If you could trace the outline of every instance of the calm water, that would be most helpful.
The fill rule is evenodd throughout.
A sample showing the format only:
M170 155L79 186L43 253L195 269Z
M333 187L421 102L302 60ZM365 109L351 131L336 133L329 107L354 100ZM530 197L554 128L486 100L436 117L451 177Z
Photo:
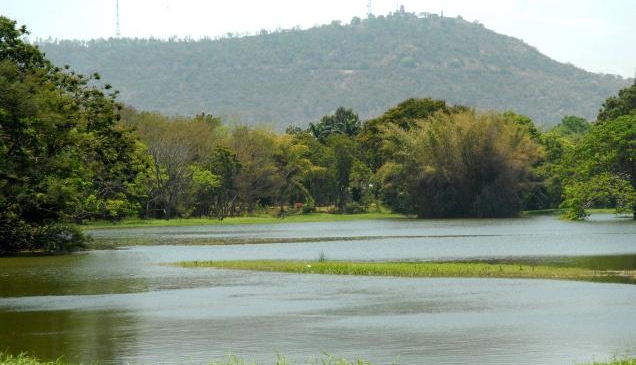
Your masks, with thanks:
M629 266L636 261L636 222L605 215L584 223L566 222L547 217L500 220L462 220L428 221L394 220L323 223L101 230L92 233L97 240L153 241L161 246L135 246L120 250L98 251L62 257L0 258L0 349L15 353L25 351L50 360L62 356L71 361L122 363L197 363L222 359L227 353L272 364L277 352L299 361L314 359L325 352L350 358L364 358L375 363L428 364L551 364L568 365L574 362L608 359L616 355L636 355L636 285L536 280L473 279L416 279L301 275L204 269L182 269L159 264L182 260L268 259L317 259L322 253L329 259L372 260L418 260L609 255L623 257ZM179 242L198 243L220 239L232 239L234 243L265 239L290 243L219 246L178 246Z

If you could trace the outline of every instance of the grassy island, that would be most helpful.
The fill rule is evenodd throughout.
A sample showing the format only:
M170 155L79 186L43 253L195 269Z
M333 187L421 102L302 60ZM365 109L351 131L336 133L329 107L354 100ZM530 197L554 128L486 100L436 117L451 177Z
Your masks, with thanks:
M361 262L327 261L323 260L313 261L262 260L260 261L197 261L179 262L174 265L189 268L209 268L310 274L410 277L432 278L451 277L482 278L518 278L601 281L636 283L636 271L594 270L584 268L541 265L536 265L525 263L448 262Z

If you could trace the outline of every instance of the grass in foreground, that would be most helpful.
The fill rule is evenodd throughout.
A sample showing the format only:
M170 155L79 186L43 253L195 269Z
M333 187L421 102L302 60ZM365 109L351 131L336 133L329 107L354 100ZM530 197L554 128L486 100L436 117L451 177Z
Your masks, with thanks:
M438 277L493 278L523 278L621 282L636 283L636 272L632 271L591 270L586 268L550 266L508 263L495 264L478 262L423 262L419 263L409 262L361 262L327 261L321 260L308 262L302 261L263 260L261 261L200 261L178 262L173 265L189 268L209 268L262 271L307 274L355 275L362 276L425 277L431 278Z
M22 354L16 356L7 354L0 353L0 365L70 365L70 364L61 360L51 361L41 361L33 357Z
M33 357L23 354L15 356L0 353L0 365L74 365L61 360L51 362L41 361ZM304 363L310 365L370 365L371 363L365 361L359 360L352 362L342 358L337 358L330 356L325 356L327 357ZM209 362L208 365L260 365L255 362L247 362L235 356L227 356L225 360L221 362ZM618 359L608 362L597 362L578 365L636 365L636 359ZM297 365L300 363L288 361L284 357L279 356L273 363L273 365Z
M326 356L315 360L301 363L290 361L283 357L278 356L272 364L275 365L297 365L301 364L314 365L372 365L368 362L360 360L352 361L342 358L338 358L328 355ZM16 356L0 353L0 365L77 365L59 359L55 361L41 361L34 357L22 354ZM213 365L259 365L257 362L253 361L248 362L236 356L229 355L221 362L213 361L200 364ZM189 361L187 364L190 365L196 364ZM100 363L91 363L94 365L98 365Z

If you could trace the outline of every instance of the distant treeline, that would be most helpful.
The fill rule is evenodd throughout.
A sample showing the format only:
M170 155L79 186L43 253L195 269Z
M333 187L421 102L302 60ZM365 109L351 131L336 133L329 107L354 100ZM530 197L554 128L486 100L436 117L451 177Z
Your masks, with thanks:
M54 41L38 43L48 58L58 65L68 64L81 73L88 74L98 72L121 92L120 100L141 110L156 111L169 116L178 115L193 116L208 111L227 120L237 120L248 125L269 125L279 132L291 124L304 127L343 105L356 111L363 120L373 118L408 98L433 96L453 104L470 105L483 110L512 110L531 117L538 126L554 126L565 115L576 115L589 119L594 119L603 100L628 85L628 81L616 76L593 74L573 66L556 62L520 40L495 33L481 25L457 18L421 17L408 13L396 13L385 17L355 18L348 25L337 22L304 30L265 32L253 36L198 40L114 39L86 41Z
M310 213L319 207L338 213L386 209L423 218L474 217L513 217L523 209L566 208L569 218L582 218L591 207L613 207L620 211L636 211L636 84L607 99L593 124L580 117L565 116L560 124L546 131L538 130L530 118L513 112L484 112L430 98L407 99L373 119L362 121L354 110L340 107L306 127L291 126L283 133L261 127L224 124L220 118L205 113L186 118L139 111L118 104L108 84L101 84L99 73L86 77L54 66L39 50L21 40L27 29L17 28L12 20L0 18L0 254L26 250L60 251L80 247L86 238L73 224L97 219L117 220L132 216L153 218L242 216L267 212L278 215Z

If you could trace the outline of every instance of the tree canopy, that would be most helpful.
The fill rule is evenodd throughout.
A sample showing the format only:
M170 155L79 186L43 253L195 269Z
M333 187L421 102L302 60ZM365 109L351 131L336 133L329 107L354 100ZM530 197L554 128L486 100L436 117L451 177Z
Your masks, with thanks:
M564 200L562 205L568 209L568 216L572 218L586 217L587 209L595 207L611 206L616 208L618 212L632 211L636 220L636 84L620 91L617 97L609 97L603 105L603 109L599 113L598 120L564 158L566 168L564 168Z
M54 67L37 49L22 40L27 28L16 28L15 22L0 16L0 163L0 252L13 252L27 249L31 250L60 251L82 243L84 239L79 231L60 224L65 221L89 218L116 218L136 211L129 198L130 186L137 173L134 164L136 145L126 129L117 124L117 105L114 100L115 93L106 94L104 89L92 85L99 79L99 75L87 77Z
M468 111L448 114L440 111L427 118L418 121L407 131L392 124L385 128L386 140L392 153L390 159L379 171L384 201L394 210L424 218L470 217L508 217L517 215L521 209L524 192L529 190L530 168L538 156L538 146L531 138L528 129L499 114Z

